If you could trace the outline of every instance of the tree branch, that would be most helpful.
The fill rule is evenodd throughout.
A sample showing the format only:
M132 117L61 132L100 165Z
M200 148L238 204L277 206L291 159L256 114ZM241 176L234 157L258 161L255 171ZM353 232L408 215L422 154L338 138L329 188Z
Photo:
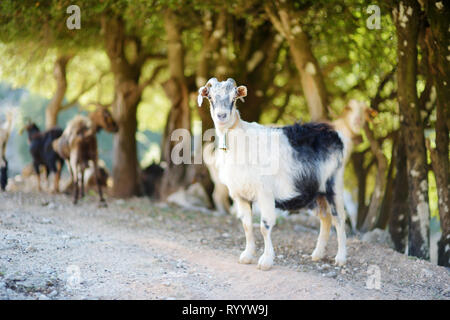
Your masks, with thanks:
M288 105L290 101L291 96L291 92L290 89L287 93L286 91L286 96L284 102L282 106L280 106L278 113L276 117L273 122L273 123L277 123L281 118L285 112Z
M377 111L379 111L379 104L380 104L385 101L393 98L397 95L396 91L391 92L391 94L387 97L383 98L381 97L381 93L388 82L390 80L391 80L395 73L397 67L395 66L391 71L386 74L378 86L376 94L371 100L370 104L371 108Z
M164 64L161 64L155 67L151 76L146 80L140 84L138 89L141 94L145 87L153 83L162 69L163 69L167 66L164 62Z
M284 37L287 38L287 35L282 24L275 11L271 3L268 2L264 7L265 10L268 16L276 30Z
M80 91L71 101L61 106L60 110L65 110L70 108L74 106L83 95L89 91L99 83L109 72L110 71L105 71L103 72L102 72L98 80L91 83L90 85L86 86L84 81L84 83Z

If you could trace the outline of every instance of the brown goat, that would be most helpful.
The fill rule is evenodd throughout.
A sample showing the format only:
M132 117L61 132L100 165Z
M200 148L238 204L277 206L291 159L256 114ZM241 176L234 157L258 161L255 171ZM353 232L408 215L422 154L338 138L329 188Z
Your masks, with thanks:
M89 114L89 117L78 115L69 122L61 137L53 143L53 147L59 155L67 161L72 180L74 187L74 204L77 203L81 192L81 197L84 197L84 172L89 166L89 162L92 161L101 204L105 202L102 191L100 180L98 165L98 154L96 133L102 129L111 132L118 132L118 127L111 114L106 108L102 107Z

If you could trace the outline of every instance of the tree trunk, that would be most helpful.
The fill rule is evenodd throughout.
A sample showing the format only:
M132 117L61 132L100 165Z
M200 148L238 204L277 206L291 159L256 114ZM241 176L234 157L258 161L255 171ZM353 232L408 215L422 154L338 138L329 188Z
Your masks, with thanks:
M448 3L439 7L436 0L427 2L425 9L430 25L430 30L427 31L426 40L429 50L429 65L436 91L437 99L436 140L436 149L432 149L429 145L431 156L433 170L435 175L438 194L438 204L442 234L438 244L438 264L443 266L450 267L450 213L449 209L450 205L449 184L450 171L449 160L449 129L448 125L450 105L450 65L448 61L449 57L449 47L448 18L450 15L450 8Z
M303 32L300 32L300 34L293 38L289 37L288 40L290 51L300 75L303 92L307 101L309 111L312 121L322 120L327 118L326 111L328 103L328 99L322 74L319 65L312 52L307 35Z
M136 113L138 104L140 99L132 98L133 93L127 97L130 92L137 90L135 86L136 82L124 82L116 78L115 88L116 96L113 106L114 117L120 130L114 135L113 164L113 177L114 181L113 190L113 196L121 198L126 198L140 194L139 185L139 177L138 173L139 167L137 156L137 147L135 135L136 135L137 125Z
M67 56L59 56L55 62L54 66L54 70L53 74L57 84L56 91L52 99L49 103L47 107L45 112L46 116L45 120L46 122L46 128L49 129L57 125L57 118L59 113L61 109L62 103L67 89L66 68L67 64L71 57Z
M104 17L102 20L105 42L106 51L111 63L111 69L115 78L115 99L113 103L113 111L114 117L119 127L119 132L114 136L113 187L113 196L123 198L130 197L139 194L138 172L139 168L138 164L135 133L137 128L136 110L141 98L142 91L139 87L139 81L141 65L132 63L127 60L124 50L126 39L123 21L119 18L114 18Z
M367 171L364 167L364 153L357 152L359 153L353 153L351 157L352 162L357 179L358 193L358 206L356 228L359 230L364 222L367 212L367 208L365 204L366 184L367 175Z
M396 150L398 142L398 134L394 139L392 147L391 158L387 175L387 180L382 204L381 205L380 214L377 222L375 228L383 229L383 231L387 227L389 220L389 216L391 209L393 198L394 176L394 171L396 160Z
M164 26L167 34L168 60L169 64L170 78L164 85L164 89L172 105L166 126L163 149L164 158L168 165L162 178L161 189L161 198L164 199L169 195L181 187L183 187L190 183L187 173L187 164L175 164L171 158L171 153L175 145L181 142L175 141L171 141L171 135L175 129L181 129L190 130L190 120L189 97L187 83L184 73L184 50L181 38L181 31L178 25L178 18L170 9L166 9L164 16ZM190 141L182 141L190 146Z
M381 147L378 142L375 138L367 123L364 126L365 133L370 143L370 148L376 159L377 163L377 171L375 185L365 220L361 228L361 232L366 232L373 229L377 223L377 219L380 213L383 197L387 179L386 180L387 160L382 151Z
M408 232L409 209L408 200L408 180L407 169L405 165L406 161L406 152L404 139L400 131L399 134L397 145L395 149L395 176L393 186L392 204L390 208L389 217L389 232L395 247L395 250L402 253L405 253L406 243Z
M286 1L276 1L278 12L275 12L276 9L267 4L265 8L275 28L286 38L289 46L290 52L300 76L303 93L306 99L310 115L312 121L327 119L328 96L325 84L321 70L311 48L307 34L303 31L300 23L300 19L293 14L294 10Z
M272 107L273 96L269 96L269 90L273 85L273 76L275 72L277 60L282 42L282 38L277 36L277 34L270 22L264 23L256 27L247 21L243 22L237 21L237 26L233 29L234 37L238 43L237 59L233 65L233 77L237 79L238 85L243 84L251 85L248 89L248 93L245 99L245 104L237 104L243 120L251 122L258 122L262 114L266 107Z
M416 87L417 65L417 44L419 25L420 7L416 0L404 0L394 10L394 19L396 24L398 43L398 71L397 75L398 83L398 98L401 117L401 130L403 131L406 147L410 209L408 251L409 255L429 260L429 224L430 214L428 200L427 156L425 146L423 126L421 120Z

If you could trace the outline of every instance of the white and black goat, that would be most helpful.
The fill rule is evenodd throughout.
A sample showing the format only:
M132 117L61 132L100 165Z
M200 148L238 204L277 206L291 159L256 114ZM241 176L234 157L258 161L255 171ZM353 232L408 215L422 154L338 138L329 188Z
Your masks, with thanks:
M251 202L256 201L261 211L260 229L264 239L264 254L259 258L258 269L267 270L273 266L274 252L271 240L271 233L276 221L275 208L295 210L307 207L315 209L321 221L320 232L316 247L312 255L313 260L324 258L326 245L329 238L331 223L337 230L338 250L335 260L336 264L343 265L346 260L345 212L343 202L343 160L344 144L338 133L325 123L315 123L297 124L280 128L269 128L256 123L250 123L242 120L236 107L236 100L241 99L247 95L247 89L244 85L237 87L233 78L220 82L215 78L211 78L205 86L199 89L198 103L200 106L204 97L210 101L210 110L219 143L219 150L215 158L220 180L228 187L231 198L237 204L238 214L242 221L246 239L246 246L238 262L247 264L255 262L256 247L253 232Z
M376 115L376 111L369 108L364 102L355 100L350 100L341 115L340 115L329 124L340 134L344 144L344 157L343 164L345 168L355 144L359 144L362 140L360 134L366 120L371 121L370 118ZM203 148L203 158L206 163L211 179L214 184L213 198L214 204L218 211L225 214L228 213L233 213L232 207L230 202L228 189L224 184L220 182L218 171L215 160L216 153L217 151L214 146L214 143L206 143ZM350 215L353 226L355 225L356 216Z

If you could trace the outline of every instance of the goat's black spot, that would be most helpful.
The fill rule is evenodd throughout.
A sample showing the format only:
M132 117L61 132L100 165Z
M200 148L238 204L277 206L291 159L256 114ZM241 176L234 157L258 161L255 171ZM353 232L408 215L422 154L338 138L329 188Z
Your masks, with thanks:
M334 176L327 180L326 185L326 191L325 196L331 208L331 211L332 215L337 216L337 213L335 201L335 196L334 187L335 185Z
M266 220L263 220L264 227L268 230L270 229L270 227L267 222Z
M332 200L331 207L335 209L334 202L334 178L328 180L325 194L319 190L320 186L320 169L323 162L333 156L335 156L338 162L338 167L340 167L342 161L344 145L336 131L329 125L325 123L314 123L296 124L284 127L281 129L286 137L294 151L295 159L304 167L295 179L295 188L299 195L290 199L276 200L275 203L276 207L285 210L298 210L306 207L313 208L316 206L316 198L320 195L325 195Z
M333 153L338 152L342 155L344 145L338 134L329 124L323 123L316 123L313 122L302 124L297 123L293 125L284 127L282 129L290 144L303 158L307 158L310 160L323 160L329 157Z

